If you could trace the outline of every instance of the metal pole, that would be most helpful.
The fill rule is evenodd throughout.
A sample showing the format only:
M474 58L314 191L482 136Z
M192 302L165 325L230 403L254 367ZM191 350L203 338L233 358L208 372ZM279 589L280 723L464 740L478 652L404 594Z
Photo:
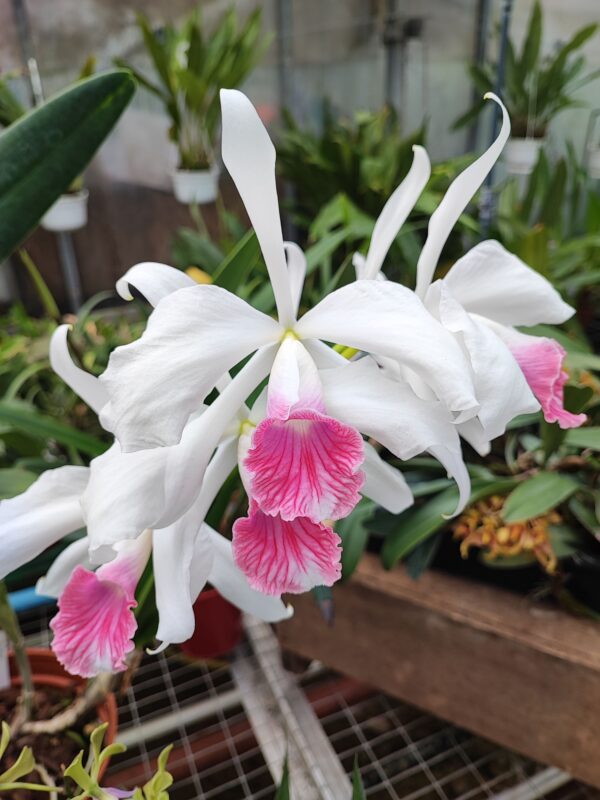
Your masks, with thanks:
M474 61L477 66L481 66L485 63L487 51L487 39L489 32L491 14L492 0L479 0L476 37L475 46L475 57ZM470 152L476 150L479 131L479 115L473 122L468 130L467 149ZM476 87L473 87L471 94L472 105L474 105L481 99L480 94Z
M385 103L399 111L402 97L402 89L403 57L401 45L402 41L398 16L398 0L387 0L386 7L386 17L384 23L383 42L386 53L385 92Z
M70 309L74 313L81 307L83 300L81 285L73 243L71 235L65 232L56 233L61 264L65 280Z
M500 41L500 50L496 78L495 93L501 97L503 93L509 28L512 11L513 0L504 0L502 14ZM495 169L493 166L486 179L482 190L480 206L480 222L482 239L486 238L493 218L495 209L494 196L492 190ZM498 105L494 104L490 137L490 145L497 137L500 125L501 111Z

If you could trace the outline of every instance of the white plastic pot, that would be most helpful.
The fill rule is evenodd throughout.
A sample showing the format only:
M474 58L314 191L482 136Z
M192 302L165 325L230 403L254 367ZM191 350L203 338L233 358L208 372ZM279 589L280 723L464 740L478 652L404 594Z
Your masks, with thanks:
M588 147L588 173L591 178L595 180L600 179L600 146L596 145L592 145Z
M527 175L531 173L537 161L540 149L544 145L546 140L543 138L520 138L510 137L503 152L503 159L509 173L520 175Z
M213 202L217 199L218 190L219 168L215 166L207 170L189 170L177 169L172 173L173 187L175 196L178 201L185 204L196 203L204 204Z
M79 192L71 194L64 194L55 202L42 218L41 225L44 229L54 232L67 232L76 230L84 227L87 223L87 205L89 193L87 189L84 189Z

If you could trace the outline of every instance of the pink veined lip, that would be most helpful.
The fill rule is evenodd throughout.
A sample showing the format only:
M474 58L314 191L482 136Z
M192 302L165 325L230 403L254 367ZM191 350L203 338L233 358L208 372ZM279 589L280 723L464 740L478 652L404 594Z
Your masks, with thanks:
M362 437L355 429L314 409L293 409L286 419L267 418L260 423L253 434L252 444L244 463L249 474L252 498L265 514L276 515L288 521L298 517L306 517L316 522L326 519L339 519L348 515L360 499L359 493L364 483L364 474L358 470L364 459L364 447Z
M584 414L574 414L564 409L564 386L569 376L562 366L567 352L557 341L544 337L527 337L532 343L519 342L509 346L523 373L533 393L541 404L544 417L550 423L557 422L562 429L577 427L583 424L588 417Z
M263 512L252 502L249 516L235 521L233 528L233 554L236 565L244 572L251 587L266 594L279 595L285 592L294 593L304 592L318 585L332 586L341 576L341 539L331 528L320 522L315 522L303 516L289 521Z

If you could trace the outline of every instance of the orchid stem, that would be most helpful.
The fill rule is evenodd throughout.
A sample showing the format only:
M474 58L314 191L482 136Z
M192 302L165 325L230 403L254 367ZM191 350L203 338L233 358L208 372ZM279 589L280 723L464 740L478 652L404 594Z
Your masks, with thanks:
M0 627L4 630L12 645L19 674L22 680L22 689L19 701L19 721L21 725L30 718L34 694L34 689L30 663L27 654L24 640L17 617L10 603L6 586L4 582L0 580Z

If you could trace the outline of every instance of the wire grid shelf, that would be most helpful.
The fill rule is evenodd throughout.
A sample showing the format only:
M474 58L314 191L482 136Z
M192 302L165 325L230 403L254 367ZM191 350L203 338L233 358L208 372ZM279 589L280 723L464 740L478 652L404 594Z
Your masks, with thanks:
M456 727L399 700L313 665L299 674L297 678L346 774L350 776L356 758L368 800L486 800L517 787L522 797L561 800L600 800L600 792L573 780L549 793L537 789L534 780L545 767ZM176 780L170 794L172 800L272 800L277 792L263 738L260 748L247 713L258 699L242 694L232 671L232 664L225 661L202 662L188 659L175 649L155 656L145 656L119 697L119 739L128 742L128 752L113 759L107 778L112 785L127 786L147 780L160 750L171 742L174 746L168 765ZM21 614L22 626L29 646L48 646L50 636L46 625L54 610L45 608ZM259 671L248 643L239 647L232 658L247 660ZM134 742L144 730L143 741Z

